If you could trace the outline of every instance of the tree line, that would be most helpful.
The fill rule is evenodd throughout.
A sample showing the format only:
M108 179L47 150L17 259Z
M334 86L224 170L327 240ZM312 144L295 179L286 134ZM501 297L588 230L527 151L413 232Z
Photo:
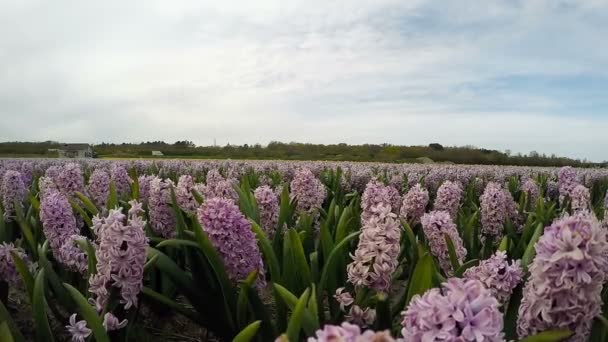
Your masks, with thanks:
M185 140L172 143L161 141L152 141L137 143L104 143L92 145L95 155L99 157L150 157L153 151L160 151L167 157L234 159L273 159L298 160L364 161L406 163L435 162L447 162L462 164L482 164L544 166L561 166L568 165L586 167L606 166L607 162L595 163L584 160L541 154L533 151L527 154L514 154L470 146L450 147L435 143L425 146L403 146L387 144L373 144L351 145L342 143L325 145L293 142L287 143L273 141L265 146L258 144L251 145L197 146L191 141ZM53 150L61 147L59 142L45 141L47 142L8 142L0 143L0 155L5 156L15 155L22 156L53 156L57 154Z

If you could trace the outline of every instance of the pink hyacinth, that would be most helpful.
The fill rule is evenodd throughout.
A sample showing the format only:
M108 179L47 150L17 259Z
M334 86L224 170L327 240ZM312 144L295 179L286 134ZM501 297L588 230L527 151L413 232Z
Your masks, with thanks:
M447 180L439 187L433 206L433 210L438 211L447 211L452 218L455 219L459 209L463 191L461 186L459 182L452 182Z
M400 216L414 224L419 223L420 219L424 214L429 201L429 194L426 189L422 188L421 184L418 183L408 191L406 195L404 196L400 211Z
M449 236L454 246L457 258L460 263L464 262L467 252L463 245L463 241L459 235L457 229L448 212L444 211L432 211L422 216L421 221L425 237L426 237L430 247L431 253L438 258L442 270L448 275L452 275L454 271L451 264L445 235Z
M150 186L148 204L150 226L153 232L161 237L168 238L175 236L176 230L175 232L176 221L173 209L171 206L171 196L170 187L173 186L173 182L169 180L164 181L158 177L156 177L150 181Z
M122 303L126 311L132 306L137 306L138 296L143 286L144 265L146 260L146 249L148 245L148 239L145 235L144 229L145 223L141 216L143 212L142 205L135 200L129 202L131 208L128 212L128 217L122 213L123 209L119 208L110 210L107 217L101 217L97 214L94 218L94 230L98 238L98 247L95 254L97 259L97 273L91 276L89 290L94 296L95 305L98 312L102 311L106 305L114 287L120 294Z
M267 185L264 185L257 188L254 192L254 196L258 206L260 218L260 223L263 229L271 240L272 239L278 224L279 202L277 194L273 191L271 187Z
M535 245L536 255L529 268L530 276L523 290L523 297L519 311L517 331L520 338L532 335L550 329L567 328L574 333L568 342L580 342L587 341L594 318L601 312L602 301L601 294L608 273L608 251L607 232L591 214L582 213L556 220L551 226L545 228L544 233Z
M390 205L385 205L381 203L370 209L370 217L364 220L357 248L351 256L353 261L347 266L348 277L348 281L357 287L370 287L376 290L385 292L389 289L391 281L391 276L398 264L398 258L400 250L400 227L396 215L391 212Z
M2 203L4 210L4 218L8 223L16 213L15 204L23 208L23 202L27 194L27 190L23 182L20 171L7 170L4 174L1 180L2 184Z
M198 207L198 204L195 199L192 193L192 189L194 189L195 185L193 178L189 175L183 175L179 177L177 187L174 189L177 202L180 208L187 213L192 214L195 212Z
M493 296L502 304L507 303L514 289L521 281L523 277L523 271L519 260L513 261L510 264L505 251L497 251L493 256L488 259L484 260L477 266L467 269L464 274L464 278L469 279L473 279L481 281L485 287L491 291Z
M290 191L291 189L290 198L297 200L297 211L311 214L315 213L317 209L321 208L327 194L325 186L314 175L309 169L298 169L293 179L290 184Z
M224 261L228 275L235 283L244 279L254 270L258 270L258 278L256 283L259 288L265 287L264 271L264 267L260 252L257 244L257 240L251 229L251 225L232 200L221 198L206 199L197 212L197 216L204 230L208 235L210 240Z
M467 280L455 278L450 278L440 289L434 288L421 295L414 295L407 309L403 312L402 333L405 341L412 342L451 341L501 342L505 340L503 334L503 315L499 309L499 303L485 287L478 280Z

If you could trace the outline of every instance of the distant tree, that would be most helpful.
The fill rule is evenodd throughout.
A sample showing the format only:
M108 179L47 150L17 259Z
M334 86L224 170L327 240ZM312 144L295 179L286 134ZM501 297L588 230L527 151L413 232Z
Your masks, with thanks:
M429 144L429 147L433 149L434 150L440 151L444 150L444 148L441 144L437 143L433 143Z

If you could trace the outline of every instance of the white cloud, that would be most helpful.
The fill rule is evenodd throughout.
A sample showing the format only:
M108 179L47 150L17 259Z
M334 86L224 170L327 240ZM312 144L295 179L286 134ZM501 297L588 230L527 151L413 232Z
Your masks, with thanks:
M526 152L531 150L604 160L608 156L600 147L608 121L574 112L565 118L562 112L569 104L546 89L521 89L508 83L511 77L608 77L608 47L601 44L608 31L602 23L608 20L608 6L605 2L547 1L496 2L460 1L431 2L421 1L212 1L115 1L95 2L2 0L0 8L0 139L52 139L70 141L121 141L190 139L202 144L210 144L215 136L219 142L242 143L265 143L271 140L325 142L420 144L437 141L446 144L462 145L467 144Z

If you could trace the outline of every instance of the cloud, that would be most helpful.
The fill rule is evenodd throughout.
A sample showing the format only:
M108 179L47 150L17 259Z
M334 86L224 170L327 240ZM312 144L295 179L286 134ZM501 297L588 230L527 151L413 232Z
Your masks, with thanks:
M608 81L608 47L600 43L608 33L608 5L601 1L511 1L507 2L447 1L266 1L244 2L216 1L109 1L98 3L58 1L4 0L0 6L0 66L0 140L126 141L190 139L200 144L221 143L266 143L270 140L324 142L422 144L436 141L445 144L472 145L526 152L534 150L596 160L608 159L608 154L601 148L608 122L607 101L603 95Z

